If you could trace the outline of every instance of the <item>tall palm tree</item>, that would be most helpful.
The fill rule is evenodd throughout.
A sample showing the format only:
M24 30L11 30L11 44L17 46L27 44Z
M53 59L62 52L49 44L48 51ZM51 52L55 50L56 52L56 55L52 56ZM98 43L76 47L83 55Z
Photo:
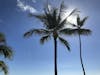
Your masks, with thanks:
M78 34L79 39L79 43L80 55L80 59L83 72L83 75L87 75L86 74L83 62L82 55L82 46L81 39L81 35L90 35L91 34L91 30L89 29L83 28L85 22L88 18L89 17L85 17L82 19L81 20L79 14L77 17L77 24L71 24L76 28L74 29L73 29L72 33L77 34Z
M11 48L7 46L5 36L3 33L0 33L0 55L3 55L5 57L3 58L11 59L13 55L12 49ZM6 75L8 74L8 68L5 62L1 60L0 61L0 67L1 69L4 73Z
M40 40L41 45L42 44L46 41L47 41L52 37L53 37L54 43L54 75L58 75L57 72L57 39L59 39L61 43L65 45L67 48L69 52L70 50L70 46L67 40L66 40L62 37L60 36L63 34L67 35L71 35L74 34L69 32L73 29L67 28L65 28L65 25L67 25L67 18L77 12L77 9L72 10L71 14L70 12L69 15L65 18L63 20L62 15L65 14L65 6L63 2L62 2L59 9L57 8L48 8L50 7L44 8L44 13L42 14L37 14L39 15L34 14L30 14L30 16L32 16L38 19L42 22L44 23L43 26L45 28L41 29L32 29L25 33L24 36L24 37L28 37L27 38L31 36L33 35L31 34L37 34L42 36Z

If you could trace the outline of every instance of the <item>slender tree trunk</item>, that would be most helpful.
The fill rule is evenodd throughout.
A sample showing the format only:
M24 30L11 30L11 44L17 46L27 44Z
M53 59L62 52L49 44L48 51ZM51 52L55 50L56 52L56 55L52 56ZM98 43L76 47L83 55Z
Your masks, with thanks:
M57 38L54 38L54 75L57 75Z
M79 38L80 50L80 59L83 72L83 75L86 75L85 70L83 63L82 56L82 50L81 46L82 48L81 41L81 37L79 33Z

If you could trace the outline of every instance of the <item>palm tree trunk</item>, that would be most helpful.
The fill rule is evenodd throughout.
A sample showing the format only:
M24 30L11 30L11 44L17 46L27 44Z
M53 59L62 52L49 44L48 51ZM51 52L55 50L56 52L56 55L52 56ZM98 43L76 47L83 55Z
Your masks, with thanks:
M54 38L54 75L57 75L57 38Z
M81 37L79 33L79 38L80 50L80 59L83 72L83 75L86 75L85 70L83 63L82 56L82 50L81 46L82 48L81 41Z

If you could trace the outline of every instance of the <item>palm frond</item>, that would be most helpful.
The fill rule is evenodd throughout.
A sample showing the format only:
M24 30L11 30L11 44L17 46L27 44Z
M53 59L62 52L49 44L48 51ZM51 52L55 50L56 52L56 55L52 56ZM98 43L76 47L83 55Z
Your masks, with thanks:
M57 18L58 25L60 23L61 19L62 9L63 11L64 6L64 2L62 2L60 6L60 7L58 15L58 20Z
M74 27L79 27L77 25L68 21L67 20L67 24L70 25Z
M4 55L5 58L11 59L13 55L13 52L11 48L5 45L0 45L0 54Z
M65 10L67 8L64 3L64 1L62 1L60 5L60 12L64 12L62 11Z
M77 10L79 9L76 8L72 10L67 17L67 18L71 16L72 15L77 14L75 13L81 12Z
M68 17L69 17L75 13L80 11L76 10L78 9L74 9L62 22L61 21L58 27L59 28L65 27L63 26L68 23L67 21Z
M84 17L82 21L81 19L80 26L82 27L87 19L88 19L88 15L87 17Z
M24 37L28 37L27 38L33 35L34 34L43 35L51 33L47 30L45 29L32 29L30 30L24 34Z
M43 22L47 29L51 29L55 28L55 24L57 22L53 20L55 19L53 16L53 12L51 13L52 12L48 13L48 11L44 10L45 12L46 18ZM52 11L54 11L53 9Z
M60 6L59 13L58 11L59 15L58 13L58 20L57 18L58 25L61 21L61 15L67 12L64 12L68 9L67 8L64 3L64 2L63 0Z
M77 15L77 25L80 26L80 20L81 22L79 15Z
M73 30L74 29L69 28L65 28L59 31L60 34L68 35L72 35L75 34Z
M91 30L87 29L82 29L84 28L80 29L74 29L70 30L70 33L74 35L79 35L77 34L84 35L90 35L91 34Z
M0 67L1 69L4 73L6 75L8 74L8 68L4 61L0 61Z
M47 1L47 2L44 8L44 10L45 10L49 13L51 13L52 9L51 5L48 1L48 0Z
M60 42L66 46L68 50L69 52L70 50L70 46L68 42L64 39L61 37L59 37Z
M53 21L55 24L59 24L57 22L58 10L59 9L54 8L52 16L53 16Z
M47 28L49 29L50 27L51 24L52 26L52 21L53 17L52 19L52 14L48 13L48 10L44 9L44 13L42 14L31 14L31 13L28 15L34 17L44 23L42 24Z
M43 44L44 44L45 41L49 41L47 40L50 39L50 35L46 35L42 37L41 36L40 43Z
M61 29L62 28L63 28L66 23L67 25L67 19L64 19L57 27Z
M59 13L61 14L66 13L67 8L68 8L64 3L64 1L62 1L60 5Z
M79 34L84 35L90 35L92 31L89 29L83 29L83 28L79 30Z
M48 29L53 29L58 26L58 20L57 22L58 14L58 9L57 8L53 8L51 13L47 15L47 21L45 21L45 23L47 26ZM48 23L46 23L46 22L47 22Z
M77 25L80 27L82 27L87 19L88 19L88 16L85 17L81 20L79 15L77 15Z

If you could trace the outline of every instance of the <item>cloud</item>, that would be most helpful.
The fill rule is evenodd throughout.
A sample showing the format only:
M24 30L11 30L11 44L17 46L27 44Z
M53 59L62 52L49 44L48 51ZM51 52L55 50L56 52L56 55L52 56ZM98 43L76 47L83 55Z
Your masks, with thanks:
M52 7L49 3L47 6L50 11L52 10Z
M25 3L20 0L17 0L17 6L23 11L29 11L31 13L37 13L37 10L33 7L29 5L23 4Z

